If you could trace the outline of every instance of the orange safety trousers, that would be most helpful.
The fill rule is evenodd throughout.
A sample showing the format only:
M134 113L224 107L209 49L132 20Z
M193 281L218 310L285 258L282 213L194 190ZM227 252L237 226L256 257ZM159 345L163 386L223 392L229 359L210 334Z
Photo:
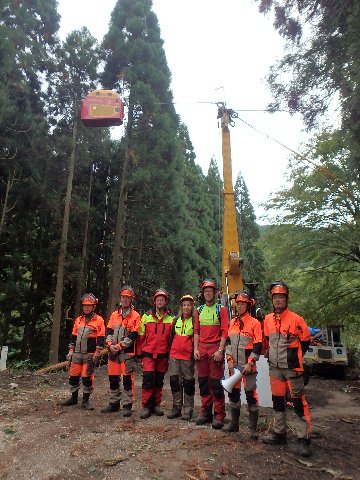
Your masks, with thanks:
M74 353L72 356L72 360L70 365L69 376L70 391L73 393L79 390L80 386L80 377L82 378L83 388L83 393L92 393L94 384L94 367L93 354L88 353L84 354L78 353Z
M270 367L270 384L272 395L274 414L275 412L274 427L274 431L280 434L284 434L286 430L286 400L287 392L289 392L291 403L293 404L295 413L297 418L297 432L298 438L302 438L306 439L310 438L310 427L311 427L309 406L305 398L303 376L295 371L290 369L279 369L274 367Z
M131 405L135 400L135 387L134 380L133 365L134 359L129 359L131 360L121 362L117 361L114 361L109 358L108 361L108 373L110 384L110 403L115 403L120 401L120 376L122 376L124 391L123 405Z

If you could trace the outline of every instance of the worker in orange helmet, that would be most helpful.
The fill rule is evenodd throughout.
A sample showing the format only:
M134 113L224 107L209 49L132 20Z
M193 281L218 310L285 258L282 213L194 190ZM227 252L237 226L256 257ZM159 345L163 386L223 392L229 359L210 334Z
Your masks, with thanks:
M133 302L135 296L133 288L129 285L124 285L120 290L120 305L118 309L112 313L106 328L106 343L108 350L108 374L110 386L110 394L109 405L100 411L103 413L109 413L118 412L120 408L121 395L120 386L120 376L122 376L123 386L123 398L122 402L123 410L123 417L130 417L132 414L132 406L135 399L134 390L134 375L135 353L135 347L140 325L140 314L134 309Z
M142 383L142 409L140 413L140 419L146 419L153 413L158 416L164 415L164 412L160 406L164 381L164 376L168 369L169 343L173 318L170 314L167 304L169 300L169 294L163 289L157 289L153 296L153 308L142 316L139 333L138 342L138 354L142 359L143 380Z
M310 343L310 331L304 319L288 309L289 289L286 284L281 281L275 281L270 287L274 312L265 316L264 324L264 334L269 340L269 349L268 354L270 382L273 403L274 417L273 430L262 439L263 443L275 445L287 443L286 428L286 396L288 391L296 414L296 426L300 455L307 457L311 455L310 442L310 417L309 408L304 396L303 357L307 350Z
M93 390L94 378L94 367L100 357L100 352L104 348L105 332L104 318L94 312L98 303L98 299L91 293L87 293L81 298L82 314L74 321L68 355L66 357L70 363L69 372L70 373L69 380L71 394L70 398L62 403L63 406L70 406L78 403L78 393L80 386L80 377L82 377L83 391L83 398L81 407L87 410L93 410L93 408L89 403L89 398Z
M257 429L258 417L258 398L256 390L256 378L257 374L256 363L260 356L262 345L262 334L261 325L259 321L251 316L249 312L254 301L246 290L240 290L235 293L236 311L236 316L230 321L229 330L230 345L226 347L227 359L230 375L234 375L234 368L236 368L241 372L243 376L235 386L229 396L231 411L231 421L229 425L223 429L227 432L238 432L241 403L240 395L241 389L241 383L243 383L248 407L250 430L250 438L256 440L258 437Z
M217 289L216 284L213 279L205 279L201 286L201 293L204 298L205 303L196 309L194 323L194 357L197 362L198 372L198 378L201 400L201 411L200 415L196 421L196 425L203 425L211 422L214 429L222 429L225 416L225 400L224 391L221 384L221 380L224 375L224 354L225 344L228 334L228 314L226 308L216 302Z
M194 298L190 295L185 295L180 298L180 310L178 316L174 317L170 340L170 358L169 363L170 383L173 399L172 411L166 416L170 419L181 417L184 420L190 420L192 416L194 405L194 397L195 389L193 344L195 303Z

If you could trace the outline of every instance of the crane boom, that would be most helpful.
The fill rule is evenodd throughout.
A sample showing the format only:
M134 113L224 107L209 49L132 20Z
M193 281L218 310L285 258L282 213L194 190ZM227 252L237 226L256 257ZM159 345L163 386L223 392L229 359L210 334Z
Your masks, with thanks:
M224 189L224 207L223 230L223 248L222 271L222 291L226 298L224 303L230 303L229 300L234 295L235 291L243 288L242 272L236 215L235 202L235 197L232 180L231 150L229 125L233 124L232 118L236 118L237 114L233 110L225 108L225 104L219 102L218 107L218 116L221 120L222 138L223 171Z

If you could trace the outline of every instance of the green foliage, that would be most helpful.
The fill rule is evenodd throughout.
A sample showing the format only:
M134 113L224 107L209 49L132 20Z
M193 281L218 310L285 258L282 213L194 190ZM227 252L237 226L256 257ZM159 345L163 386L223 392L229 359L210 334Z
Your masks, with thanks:
M269 107L273 110L283 109L301 113L309 129L316 127L318 121L328 110L332 100L337 96L340 98L342 128L349 134L350 146L349 160L358 172L360 164L360 121L359 117L360 97L360 42L359 38L360 24L360 5L358 1L344 0L325 1L293 0L285 2L278 0L256 0L260 5L259 10L264 13L274 12L274 26L286 40L287 54L272 68L268 79L275 102Z
M290 285L292 302L313 324L320 325L327 322L347 324L347 329L359 333L360 327L357 317L360 296L359 269L360 259L358 243L359 234L360 184L353 179L353 173L346 160L348 150L346 140L338 131L332 134L325 132L316 138L306 153L307 161L293 160L289 169L289 187L275 194L268 207L279 212L276 225L267 229L261 240L261 244L268 264L268 276L281 278Z

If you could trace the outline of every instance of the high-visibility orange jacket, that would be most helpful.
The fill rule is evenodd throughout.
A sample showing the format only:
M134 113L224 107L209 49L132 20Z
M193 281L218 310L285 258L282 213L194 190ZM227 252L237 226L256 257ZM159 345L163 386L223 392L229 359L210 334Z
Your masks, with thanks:
M137 338L140 327L140 316L138 312L132 308L125 312L122 308L120 308L111 314L109 321L106 328L106 346L116 345L125 353L131 355L135 355L135 342ZM129 339L129 346L125 347L120 343L126 338Z
M302 372L303 370L303 363L302 358L310 342L310 332L304 319L300 316L286 308L286 310L280 314L271 313L265 316L264 323L264 335L269 338L269 362L270 366L281 368L287 368Z
M194 321L194 333L199 335L199 342L208 344L220 342L221 338L227 338L228 334L228 314L226 308L222 306L221 307L218 315L216 304L210 306L204 305L201 309L200 316L198 310L195 310Z
M137 345L137 353L140 355L156 358L157 357L167 357L169 353L169 342L173 319L168 310L167 310L161 315L152 310L144 314L141 319L139 334Z
M93 353L97 350L100 350L104 348L105 332L105 328L104 319L98 314L94 313L89 320L83 315L80 316L75 320L72 332L72 338L69 347L74 349L74 353Z
M225 350L230 354L226 357L228 361L232 361L237 365L243 365L246 363L255 363L259 358L261 352L262 342L262 331L260 322L254 318L247 312L241 317L236 317L231 320L228 333L230 340L230 347Z

